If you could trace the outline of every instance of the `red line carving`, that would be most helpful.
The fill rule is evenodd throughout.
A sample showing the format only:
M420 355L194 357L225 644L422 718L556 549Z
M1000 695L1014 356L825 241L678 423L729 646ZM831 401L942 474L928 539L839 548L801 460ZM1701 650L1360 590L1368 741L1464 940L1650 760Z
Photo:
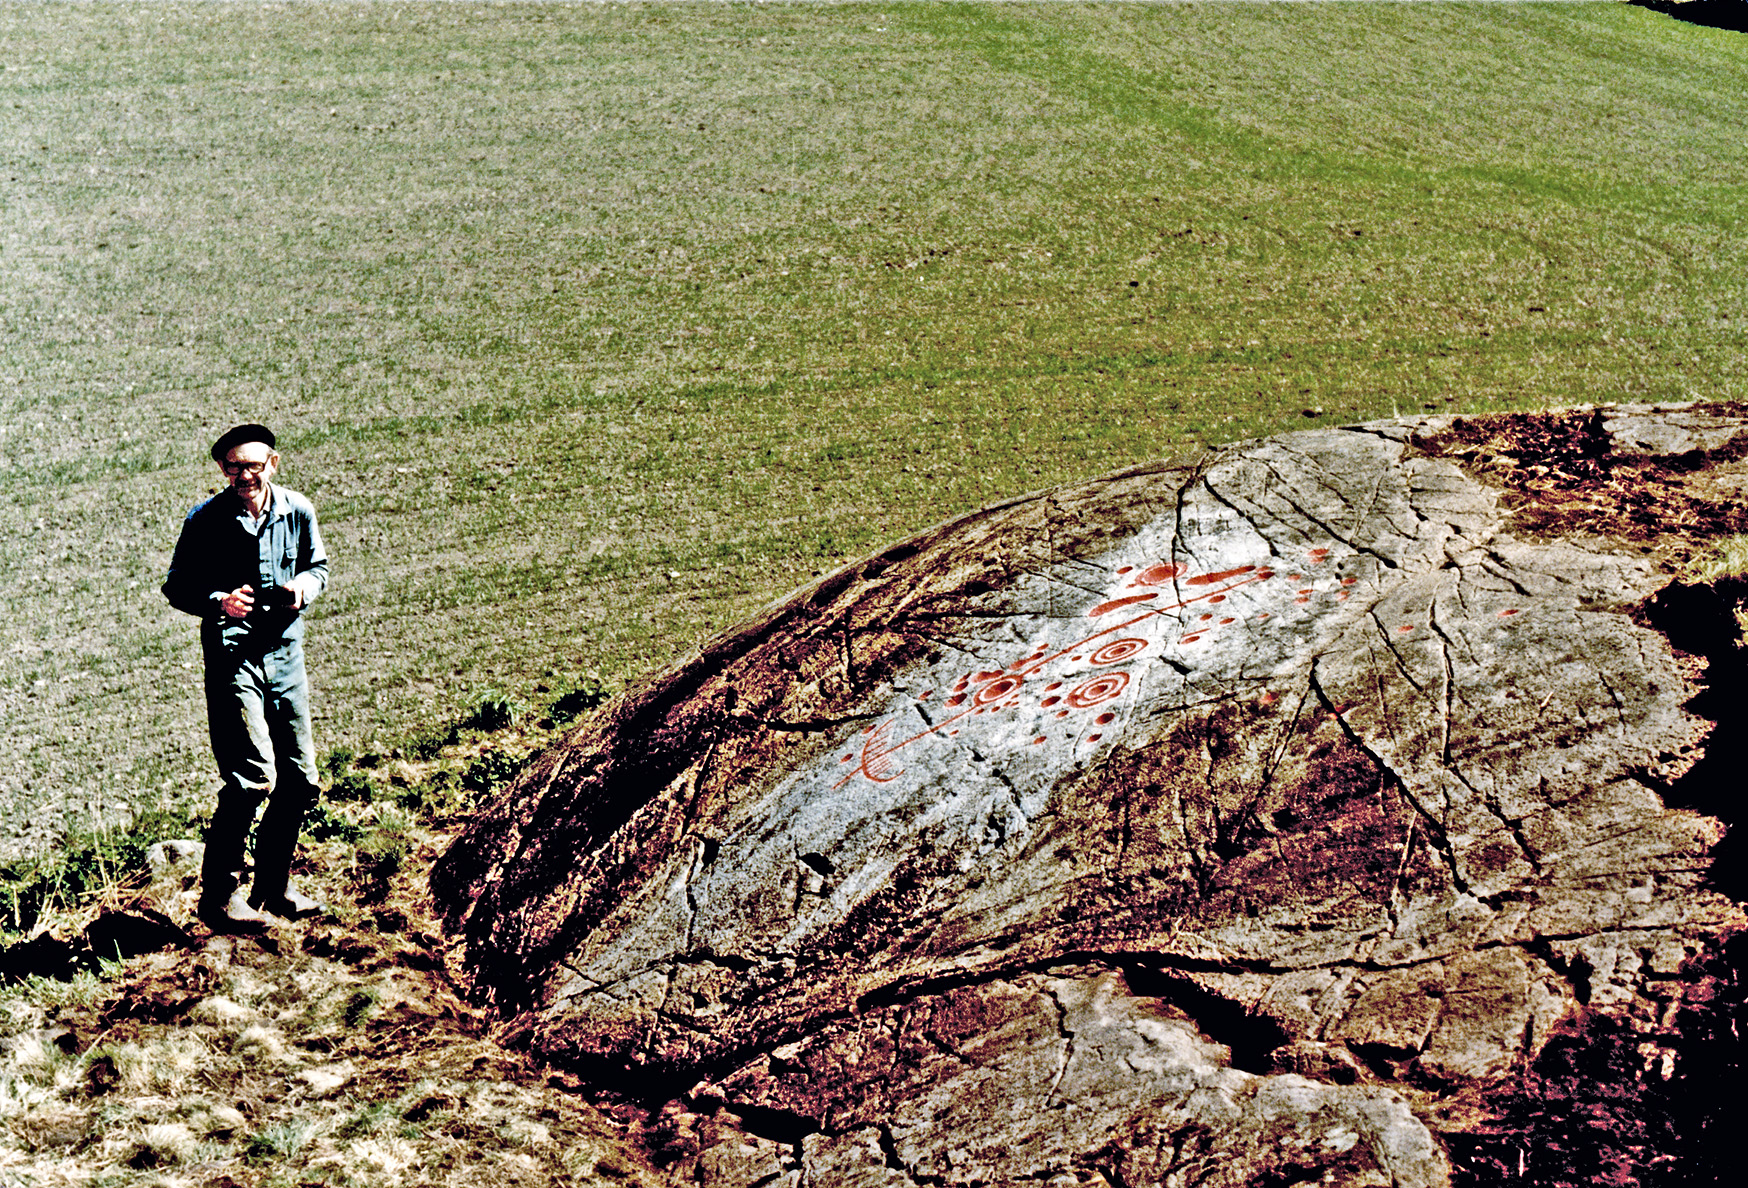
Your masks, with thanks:
M1257 566L1243 566L1234 569L1187 578L1184 584L1194 586L1217 584L1244 575L1257 572Z
M1111 600L1095 606L1089 613L1089 617L1096 618L1127 605L1148 601L1158 597L1158 591Z

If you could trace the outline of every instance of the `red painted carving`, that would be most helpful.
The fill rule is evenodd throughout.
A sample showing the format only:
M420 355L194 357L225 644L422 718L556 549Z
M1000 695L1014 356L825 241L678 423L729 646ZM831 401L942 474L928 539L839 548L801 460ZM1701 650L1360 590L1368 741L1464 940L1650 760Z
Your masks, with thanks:
M1184 583L1185 585L1196 586L1219 584L1241 576L1259 572L1257 566L1243 566L1234 569L1189 577Z
M1059 691L1075 676L1056 669L1048 683L1037 688L1037 706L1058 720L1121 697L1132 683L1130 671L1108 667L1134 660L1152 647L1152 640L1124 632L1156 617L1182 625L1185 612L1198 604L1219 605L1242 586L1274 580L1276 572L1264 566L1248 565L1188 577L1185 566L1159 563L1138 571L1129 565L1116 570L1118 576L1133 576L1126 586L1162 588L1100 601L1087 614L1092 620L1115 616L1119 620L1054 650L1044 644L1032 643L1025 656L1003 669L970 672L959 678L942 704L953 711L942 720L899 740L891 737L899 719L890 717L867 729L859 760L835 787L861 776L876 782L889 782L903 772L895 757L905 749L933 735L952 737L966 717L1016 709L1029 681L1055 666L1087 663L1108 670L1082 678L1064 694ZM1177 645L1192 645L1240 620L1239 616L1199 613L1194 629L1178 637ZM1287 574L1294 585L1286 594L1296 606L1310 603L1319 592L1301 573ZM1323 565L1332 556L1329 548L1316 548L1307 553L1306 566ZM1342 600L1358 578L1342 575L1336 589L1324 592ZM1107 711L1095 718L1100 727L1116 724L1119 714ZM1246 621L1261 624L1272 618L1270 610L1259 610ZM1275 703L1278 695L1265 689L1258 698L1263 705ZM1087 744L1102 740L1104 732L1082 736ZM1517 607L1499 611L1500 619L1520 614ZM1035 746L1048 740L1042 733L1030 740ZM932 690L916 696L918 705L928 699ZM1415 625L1402 625L1398 632L1413 633ZM851 763L855 756L847 754L841 762ZM1168 593L1178 597L1162 603ZM1120 617L1113 612L1134 612Z
M1148 647L1148 640L1132 637L1111 642L1102 646L1090 656L1090 663L1101 666L1117 663L1129 659Z
M888 782L897 777L903 771L892 761L891 756L898 748L886 749L886 741L896 719L887 719L870 732L863 748L861 763L852 774L861 774L876 782Z
M1143 594L1111 600L1095 606L1089 613L1089 617L1101 617L1105 614L1125 606L1147 601L1157 598L1159 592L1150 592Z
M1130 585L1158 585L1183 575L1187 571L1185 566L1170 564L1163 564L1150 567L1143 571L1140 576Z
M1130 683L1129 672L1118 670L1103 674L1083 682L1070 692L1067 699L1069 705L1078 709L1086 709L1110 700L1120 695Z
M974 702L979 705L987 705L1004 697L1009 693L1020 687L1022 681L1017 677L1006 676L990 682L978 691L974 698Z

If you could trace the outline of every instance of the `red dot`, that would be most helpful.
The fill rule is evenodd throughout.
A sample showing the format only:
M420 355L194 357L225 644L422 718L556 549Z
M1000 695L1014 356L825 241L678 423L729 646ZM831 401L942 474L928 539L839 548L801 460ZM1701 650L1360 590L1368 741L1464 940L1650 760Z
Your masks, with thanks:
M1060 681L1056 681L1046 686L1045 691L1048 692L1061 688L1063 683Z
M932 695L932 690L921 693L918 697L918 700L928 700Z
M1259 699L1260 704L1267 705L1272 704L1278 700L1277 695L1270 691L1265 691Z
M1095 733L1088 736L1087 741L1090 743L1099 741L1103 735L1099 733Z
M1230 624L1236 621L1233 617L1227 617L1220 620L1220 624L1223 625Z
M1227 600L1227 596L1223 594L1219 594L1210 597L1208 600L1210 604L1216 604L1221 603Z
M1343 585L1350 586L1357 583L1358 579L1355 577L1349 576L1341 579Z
M1115 720L1115 714L1108 712L1098 716L1095 720L1098 725L1107 725Z
M945 703L949 706L956 706L962 703L966 698L964 693L958 693L947 699Z
M1207 621L1212 619L1213 615L1210 613L1205 613L1199 616L1199 621Z
M1046 740L1046 736L1040 735L1032 740L1032 745L1036 745L1044 743Z
M1183 644L1193 643L1198 641L1202 638L1201 634L1190 634L1181 638L1179 642Z
M1276 575L1273 570L1265 568L1257 572L1256 577L1260 580L1266 580L1271 579Z
M1310 595L1315 593L1314 588L1306 588L1298 590L1298 593L1302 595Z
M1064 718L1069 715L1067 710L1062 710L1053 715L1057 718Z
M1295 599L1295 604L1306 604L1311 600L1307 597L1302 596Z
M1258 613L1257 618L1259 620L1265 620L1270 617L1270 612L1264 611Z
M1061 697L1053 696L1044 699L1041 703L1042 708L1048 708L1057 704L1061 701Z
M1303 580L1303 575L1298 573L1290 574L1288 579L1295 582Z
M1521 613L1519 608L1509 608L1499 612L1499 617L1507 617L1516 615Z
M841 762L847 763L852 761L854 755L847 754L842 757Z
M1071 656L1071 662L1080 662L1083 658L1081 655Z
M1416 629L1414 625L1402 625L1397 629L1401 633L1408 633L1412 632Z

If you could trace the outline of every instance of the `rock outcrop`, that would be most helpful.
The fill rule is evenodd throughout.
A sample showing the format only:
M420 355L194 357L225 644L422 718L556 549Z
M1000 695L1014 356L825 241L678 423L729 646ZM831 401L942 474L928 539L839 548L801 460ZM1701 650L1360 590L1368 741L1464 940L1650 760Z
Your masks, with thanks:
M1285 435L1010 502L940 527L806 589L585 722L479 817L435 869L433 884L465 981L517 1039L591 1083L644 1104L650 1141L686 1181L714 1185L1479 1183L1512 1178L1634 1181L1706 1161L1711 1083L1733 1076L1742 907L1713 866L1741 779L1730 701L1743 675L1727 611L1710 590L1674 585L1661 561L1744 525L1748 411L1699 406L1388 423Z

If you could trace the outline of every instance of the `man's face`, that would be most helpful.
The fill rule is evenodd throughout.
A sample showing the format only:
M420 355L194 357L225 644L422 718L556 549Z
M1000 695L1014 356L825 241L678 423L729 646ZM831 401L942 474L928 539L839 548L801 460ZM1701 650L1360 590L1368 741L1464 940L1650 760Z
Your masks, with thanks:
M249 442L238 445L227 453L221 467L231 487L248 501L254 503L259 499L276 471L278 455L263 442Z

